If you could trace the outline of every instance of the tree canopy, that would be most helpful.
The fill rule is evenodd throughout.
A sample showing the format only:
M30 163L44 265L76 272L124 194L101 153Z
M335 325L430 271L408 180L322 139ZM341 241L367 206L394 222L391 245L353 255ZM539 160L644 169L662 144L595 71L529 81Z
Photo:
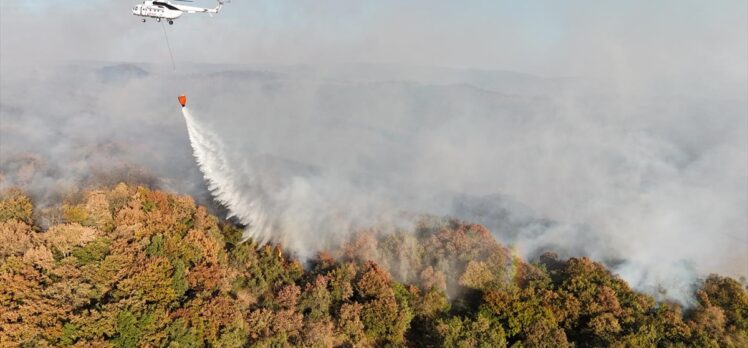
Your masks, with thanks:
M88 190L56 208L62 221L45 231L35 224L33 202L17 189L4 192L0 204L0 346L189 347L291 347L384 347L388 346L439 347L654 347L748 347L748 294L742 284L732 278L712 275L700 281L694 294L698 304L687 309L670 302L656 302L652 297L638 292L600 264L586 258L561 259L549 253L530 264L496 241L485 227L449 219L424 217L415 231L388 232L360 231L335 249L322 252L306 264L284 253L282 247L243 241L241 229L210 214L188 197L121 184L110 189Z

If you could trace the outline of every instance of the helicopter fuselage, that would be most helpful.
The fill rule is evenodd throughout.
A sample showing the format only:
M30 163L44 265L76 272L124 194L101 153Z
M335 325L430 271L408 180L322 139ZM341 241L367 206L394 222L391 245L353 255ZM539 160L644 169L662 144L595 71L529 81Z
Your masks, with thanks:
M141 4L136 5L132 10L132 14L136 16L152 18L159 20L163 19L171 22L172 21L182 16L183 11L165 2L151 1L147 1Z
M166 20L171 24L185 13L193 14L196 13L206 13L211 15L219 13L223 5L228 0L217 0L218 4L215 8L202 8L175 4L168 1L161 0L161 1L146 0L141 4L134 6L132 10L132 15L143 17L143 22L145 22L145 17L155 18L157 21ZM185 0L177 0L180 1L187 1Z

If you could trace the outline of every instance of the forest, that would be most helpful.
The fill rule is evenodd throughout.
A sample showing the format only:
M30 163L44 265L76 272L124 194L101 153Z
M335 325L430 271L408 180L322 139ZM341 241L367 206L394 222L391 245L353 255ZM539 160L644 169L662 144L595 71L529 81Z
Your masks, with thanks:
M0 347L500 347L748 347L748 293L742 283L729 277L709 275L693 286L694 305L685 306L637 292L601 264L584 257L562 259L550 252L534 260L523 260L508 247L500 244L484 226L442 217L422 216L412 231L363 230L307 261L286 253L282 245L260 245L242 238L243 228L214 216L191 198L143 187L120 184L68 194L56 206L44 207L45 224L40 223L39 210L25 193L14 189L3 191L0 203Z

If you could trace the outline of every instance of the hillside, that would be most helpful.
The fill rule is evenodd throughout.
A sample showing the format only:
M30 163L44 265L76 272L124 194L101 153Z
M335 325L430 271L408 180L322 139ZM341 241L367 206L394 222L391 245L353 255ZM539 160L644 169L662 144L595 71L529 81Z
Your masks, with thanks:
M263 246L241 241L242 230L211 215L189 197L120 184L110 189L87 191L70 195L63 204L46 213L54 225L43 232L37 225L32 201L19 191L4 191L0 207L0 346L64 346L125 347L148 346L193 347L205 346L226 347L256 346L359 347L390 346L435 347L653 346L748 347L748 294L737 280L716 275L708 276L695 290L696 305L685 309L675 303L657 303L652 297L636 292L601 265L583 257L561 260L548 253L532 264L515 256L511 250L499 244L484 226L425 216L414 230L383 233L374 230L362 231L304 265L278 246Z

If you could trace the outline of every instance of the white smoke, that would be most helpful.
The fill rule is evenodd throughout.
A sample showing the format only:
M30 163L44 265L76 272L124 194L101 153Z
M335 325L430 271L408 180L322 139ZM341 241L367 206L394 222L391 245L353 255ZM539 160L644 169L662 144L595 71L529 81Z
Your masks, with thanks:
M231 93L198 99L208 108L204 118L185 115L195 145L208 149L197 157L215 195L248 227L247 236L260 241L275 241L306 257L346 236L358 227L369 227L421 213L454 216L487 225L501 242L513 246L528 259L550 249L564 257L585 256L604 262L638 289L687 302L694 280L710 271L744 275L746 239L739 237L746 225L745 201L745 105L728 101L694 101L688 97L614 98L600 87L592 96L579 87L564 88L582 95L557 98L542 96L555 87L528 76L506 87L500 84L507 76L483 77L485 89L453 83L374 82L335 78L310 81L289 76L251 75L232 87ZM489 88L542 95L526 97L493 91ZM431 76L448 79L451 71L438 71Z

